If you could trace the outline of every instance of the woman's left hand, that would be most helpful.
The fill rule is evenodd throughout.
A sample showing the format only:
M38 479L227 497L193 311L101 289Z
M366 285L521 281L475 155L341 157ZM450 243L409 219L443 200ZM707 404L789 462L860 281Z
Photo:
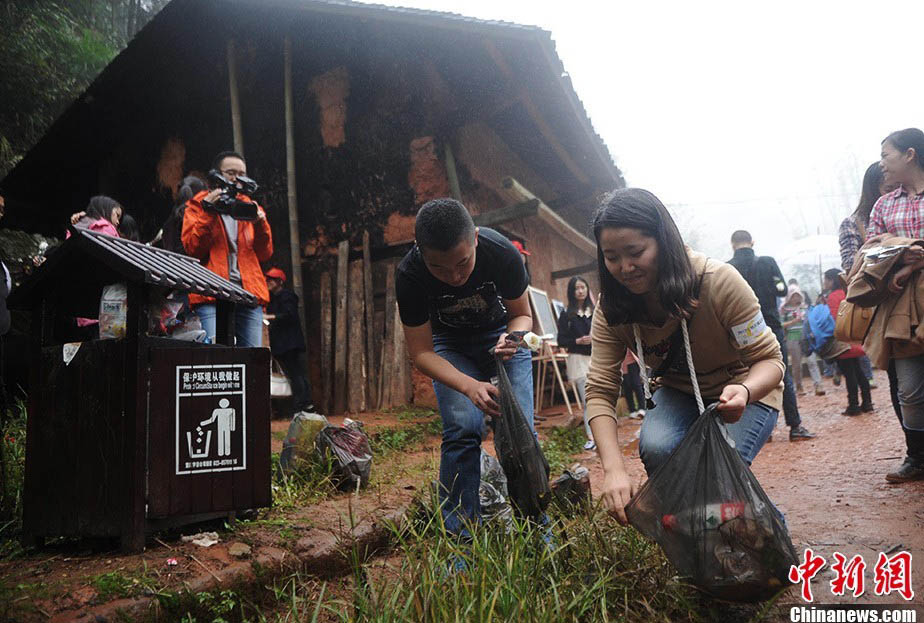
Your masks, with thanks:
M732 384L726 386L721 393L717 409L725 422L730 424L738 421L742 416L747 404L749 394L747 389L743 386L738 384Z

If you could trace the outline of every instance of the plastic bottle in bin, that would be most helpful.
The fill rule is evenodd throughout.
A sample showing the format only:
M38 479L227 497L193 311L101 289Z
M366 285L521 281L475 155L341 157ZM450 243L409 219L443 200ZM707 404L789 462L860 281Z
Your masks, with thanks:
M692 508L686 509L675 514L665 514L662 518L662 525L666 531L686 531L686 527L703 517L705 529L717 529L726 522L745 515L746 502L726 502L707 504L703 510Z

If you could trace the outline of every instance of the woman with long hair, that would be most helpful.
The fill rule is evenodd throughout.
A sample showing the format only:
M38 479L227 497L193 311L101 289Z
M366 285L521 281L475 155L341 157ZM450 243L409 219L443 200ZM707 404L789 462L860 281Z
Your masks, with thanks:
M570 278L567 288L568 307L558 319L558 344L568 350L566 366L568 379L574 382L577 388L581 404L586 405L585 389L587 370L589 365L591 350L590 330L594 309L590 294L590 287L587 281L580 276ZM584 446L584 450L594 450L595 446L585 407L583 418L587 440Z
M178 188L175 206L160 232L158 237L163 247L167 250L182 254L186 253L181 241L181 234L187 201L206 188L206 184L198 177L191 175L184 178Z
M924 239L924 132L917 128L908 128L891 133L882 141L880 166L886 183L894 185L895 189L879 198L872 210L868 233L870 237L885 234L913 239ZM912 356L914 349L907 348L908 344L902 344L901 357L894 356L895 347L889 364L890 380L894 379L897 389L893 402L898 402L896 411L906 437L907 455L900 467L886 475L886 481L897 483L924 479L924 393L920 379L924 377L924 354ZM912 267L924 257L924 249L913 245L901 258L906 267Z
M668 459L708 403L715 402L742 459L749 465L773 431L782 401L783 364L779 343L763 319L759 303L749 285L733 266L709 258L686 247L674 222L663 204L650 192L639 189L621 189L608 196L593 218L602 293L592 325L592 354L587 380L588 417L605 472L602 494L605 507L622 523L626 523L625 507L636 489L628 476L618 442L615 408L620 391L620 367L628 349L636 352L647 396L647 364L661 383L640 429L639 453L649 476Z
M74 214L70 218L70 223L75 227L89 230L117 237L119 236L118 228L123 215L123 209L119 202L110 197L102 195L92 196L85 210ZM65 238L70 236L69 230Z
M860 248L866 240L872 209L881 196L893 191L897 185L885 181L885 176L878 161L870 165L864 174L860 199L854 212L843 220L839 228L839 243L843 272L849 272Z

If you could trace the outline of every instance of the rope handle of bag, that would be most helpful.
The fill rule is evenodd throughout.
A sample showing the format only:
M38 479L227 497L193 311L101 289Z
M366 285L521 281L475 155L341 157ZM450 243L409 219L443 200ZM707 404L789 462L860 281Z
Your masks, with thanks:
M699 414L701 415L705 412L705 408L693 362L691 345L690 344L688 324L686 318L681 318L681 327L688 370ZM632 324L636 347L636 355L639 361L640 375L643 385L646 401L651 400L650 382L644 356L644 346L642 341L638 324ZM716 418L723 436L727 442L733 449L737 446L728 431L725 422L716 414Z

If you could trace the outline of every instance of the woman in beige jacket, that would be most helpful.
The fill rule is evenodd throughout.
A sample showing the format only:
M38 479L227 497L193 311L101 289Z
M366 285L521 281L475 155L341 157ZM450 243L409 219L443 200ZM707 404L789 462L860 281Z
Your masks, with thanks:
M777 340L764 321L757 298L735 268L687 249L668 211L652 193L639 189L622 189L608 197L594 218L602 295L591 326L592 354L587 380L587 413L605 472L602 494L605 507L621 522L626 523L624 508L636 490L627 475L617 438L615 407L620 391L620 366L628 348L637 354L643 371L647 363L661 383L641 428L639 450L649 476L666 461L707 404L718 401L718 409L742 458L750 464L775 427L782 398L783 363ZM647 374L642 378L648 395Z

